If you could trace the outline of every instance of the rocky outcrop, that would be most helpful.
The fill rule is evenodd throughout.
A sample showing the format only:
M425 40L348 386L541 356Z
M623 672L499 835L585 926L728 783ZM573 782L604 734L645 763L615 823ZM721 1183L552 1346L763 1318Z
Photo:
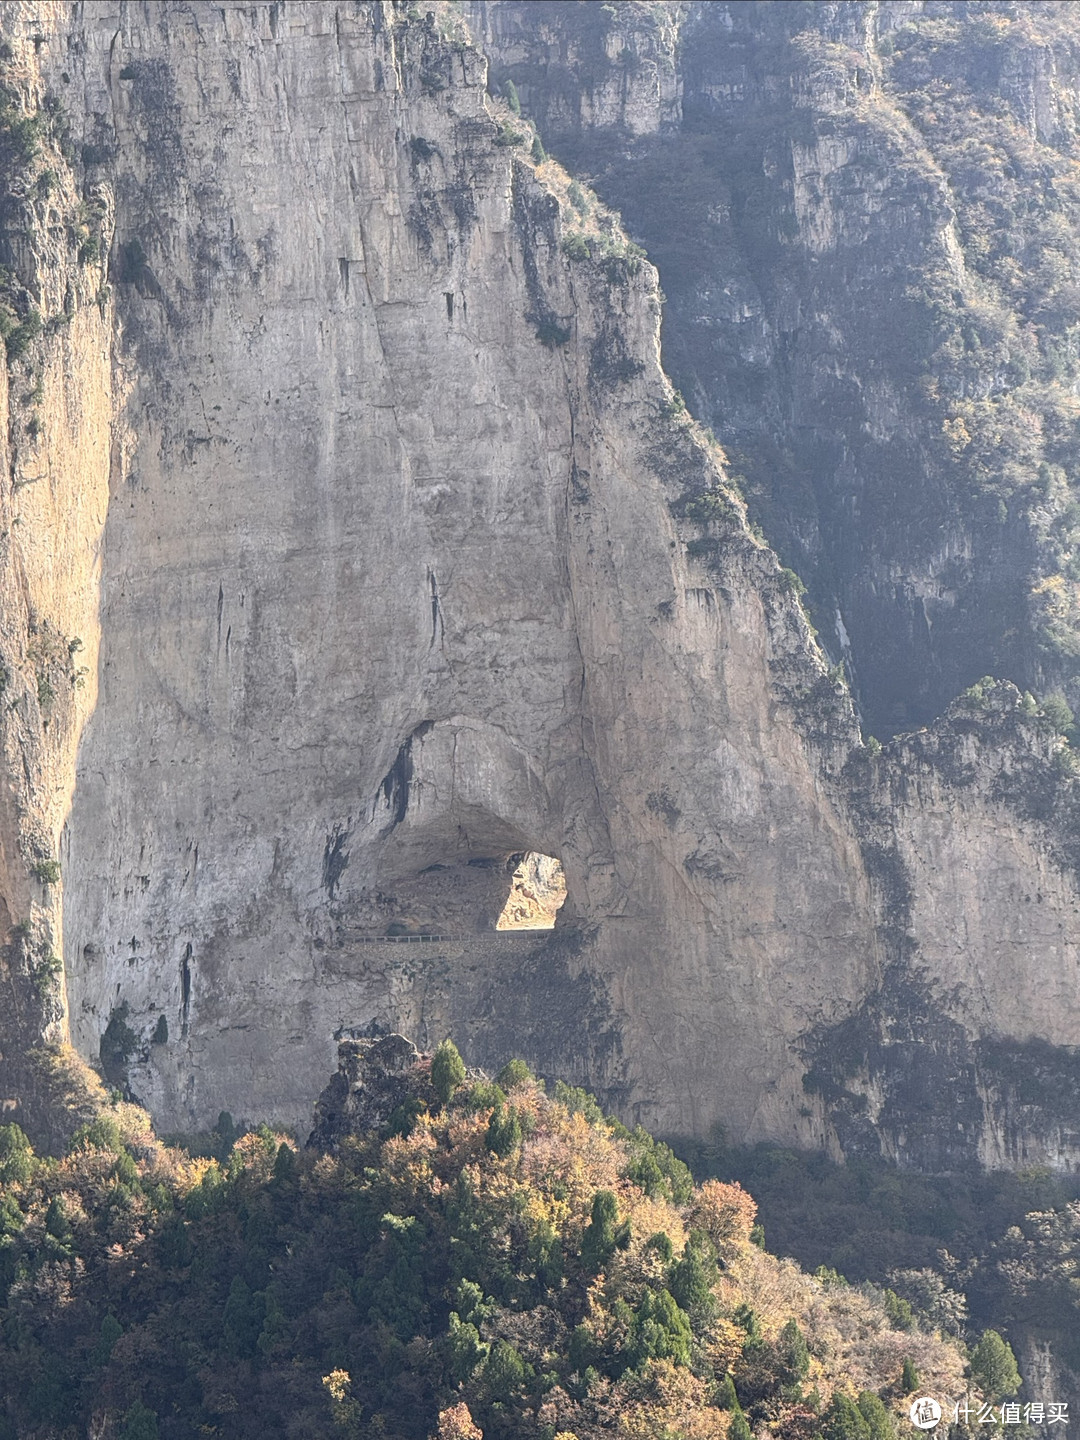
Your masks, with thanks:
M1075 172L1080 46L1071 14L1063 7L926 3L586 5L477 0L467 10L489 56L496 88L512 80L550 148L618 208L661 271L666 297L663 360L696 414L715 429L742 475L755 519L809 586L815 617L835 662L844 662L868 730L882 736L930 722L961 689L989 671L1041 692L1062 686L1078 700L1076 567L1074 361L1068 336L1076 321Z
M750 527L718 445L688 417L660 368L658 279L599 203L576 191L515 114L486 95L486 63L441 4L427 18L390 4L5 5L0 15L43 92L62 94L72 130L69 185L98 197L111 287L80 321L102 339L104 427L90 438L57 408L57 452L107 462L110 500L101 535L84 519L57 593L78 610L89 675L76 687L38 815L62 823L63 941L69 1033L86 1056L102 1049L166 1130L204 1129L223 1110L305 1127L343 1026L396 1028L428 1050L451 1032L470 1063L493 1071L512 1055L598 1091L607 1105L658 1130L823 1144L839 1154L878 1141L912 1165L954 1154L1072 1163L1076 1138L1025 1108L1009 1047L1043 1045L1041 1064L1068 1068L1080 1030L1074 983L1077 883L1068 840L1073 787L1061 746L1009 691L1002 739L986 713L871 753L863 744L846 687L813 638L793 575ZM497 931L516 857L529 851L561 861L568 893L551 933ZM643 130L646 95L678 107L656 30L656 63L597 93L594 110ZM958 1082L956 1113L922 1125L922 1099L903 1088L920 1069L928 1015L942 1023L935 1049ZM8 757L13 808L36 751L28 731ZM46 533L64 536L88 503L68 493ZM15 854L22 821L8 817L0 839Z
M413 1044L400 1034L375 1034L340 1040L338 1047L338 1069L321 1093L315 1107L314 1125L307 1144L332 1153L345 1136L358 1132L377 1131L387 1124L394 1112L412 1097L434 1102L434 1094L421 1067L422 1057Z

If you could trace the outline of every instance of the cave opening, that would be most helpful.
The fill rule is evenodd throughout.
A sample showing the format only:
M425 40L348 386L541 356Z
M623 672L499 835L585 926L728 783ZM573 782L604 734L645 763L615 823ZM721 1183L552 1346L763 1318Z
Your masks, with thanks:
M520 848L520 842L511 852L471 854L443 847L432 860L429 853L419 857L430 862L405 874L382 874L376 890L364 896L356 916L362 927L390 938L451 938L495 932L507 934L554 930L568 897L567 880L559 857Z
M372 818L381 828L378 860L372 881L353 907L359 927L391 938L457 938L483 934L550 930L568 921L575 911L557 848L560 830L538 768L504 731L467 717L455 717L451 722L423 721L404 741L376 796ZM434 605L436 583L429 571Z
M553 929L559 911L566 900L566 880L562 865L556 857L531 851L512 855L506 864L511 876L510 890L496 924L496 931Z

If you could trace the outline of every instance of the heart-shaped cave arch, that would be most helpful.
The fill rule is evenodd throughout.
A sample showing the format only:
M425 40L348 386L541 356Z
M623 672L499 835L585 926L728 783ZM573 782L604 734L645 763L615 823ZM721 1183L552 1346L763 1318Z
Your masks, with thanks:
M519 742L501 727L463 715L418 726L403 745L381 789L373 821L383 829L374 879L387 934L466 934L508 929L551 928L567 894L560 858L561 824L539 766Z

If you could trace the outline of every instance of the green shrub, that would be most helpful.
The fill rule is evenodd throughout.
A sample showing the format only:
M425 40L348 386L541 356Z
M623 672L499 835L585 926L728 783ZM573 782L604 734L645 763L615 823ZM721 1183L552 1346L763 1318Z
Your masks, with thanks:
M604 1116L600 1106L593 1095L582 1088L572 1086L560 1080L554 1084L553 1099L564 1106L570 1114L581 1113L589 1124L599 1126L604 1124Z
M431 1065L431 1082L441 1104L446 1107L455 1092L463 1083L466 1077L466 1069L461 1056L453 1042L448 1037L436 1048Z
M744 1350L750 1350L761 1349L764 1344L764 1339L756 1312L747 1302L743 1302L735 1309L732 1318L746 1333L746 1340L743 1345Z
M786 593L791 593L799 597L806 595L806 587L800 576L793 570L787 567L782 567L779 573L779 582L781 590Z
M506 1159L520 1147L522 1136L522 1128L520 1118L514 1106L497 1106L491 1114L485 1137L486 1147L500 1158Z
M543 164L547 159L547 155L541 139L539 135L535 135L532 143L531 152L531 158L535 164Z
M5 148L9 150L17 166L28 167L37 155L43 127L42 117L37 114L28 115L20 114L6 105L0 115L0 130Z
M561 247L563 252L570 260L579 262L586 261L590 258L590 249L586 238L583 234L576 232L564 236Z
M504 94L508 105L512 113L517 116L521 116L521 107L520 100L516 86L512 80L507 80L504 87Z
M451 1312L449 1318L446 1346L450 1376L455 1383L462 1384L468 1381L476 1369L488 1356L489 1346L482 1342L475 1325L462 1319L457 1312Z
M1074 727L1075 717L1063 695L1058 692L1047 696L1038 707L1038 715L1048 729L1057 734L1067 735Z
M101 248L99 235L92 233L81 242L78 252L78 260L80 264L89 264L97 262L100 258Z
M39 997L44 1000L50 995L62 971L62 962L49 945L45 944L39 948L31 974L32 983Z
M643 262L648 259L646 249L632 241L627 241L621 257L624 263L627 274L635 277L640 271Z
M397 1136L407 1136L411 1134L420 1115L426 1112L427 1107L418 1096L409 1096L406 1100L396 1107L389 1116L382 1132L386 1138Z
M670 1263L673 1258L673 1246L670 1236L665 1232L659 1231L649 1237L645 1244L645 1249L654 1251L664 1263Z
M885 1311L891 1323L895 1329L908 1332L914 1330L915 1326L914 1314L910 1303L905 1299L899 1296L891 1289L886 1289L883 1293L883 1303Z
M703 492L686 501L682 507L683 511L687 518L696 523L705 524L720 520L730 515L732 511L731 501L721 488L717 487Z
M568 186L567 195L571 206L583 217L587 215L591 207L588 198L580 185L576 180L572 180Z
M523 145L528 138L525 132L518 130L508 123L500 125L500 129L495 139L495 145L501 147L511 147Z
M687 1204L693 1191L693 1179L688 1168L665 1143L657 1140L639 1125L627 1138L631 1151L631 1157L624 1172L627 1179L641 1188L650 1198L663 1197L678 1205Z
M516 1057L507 1062L496 1076L496 1084L504 1090L508 1091L519 1085L531 1082L534 1077L528 1065L522 1060Z
M8 360L19 359L26 351L32 342L41 334L43 323L41 315L35 308L30 307L26 319L10 328L4 336Z
M458 1102L471 1112L496 1108L505 1103L507 1096L499 1085L491 1081L477 1081L472 1084L466 1092L458 1097Z
M45 885L56 885L61 879L61 866L57 860L50 858L36 860L31 866L31 872L35 879Z

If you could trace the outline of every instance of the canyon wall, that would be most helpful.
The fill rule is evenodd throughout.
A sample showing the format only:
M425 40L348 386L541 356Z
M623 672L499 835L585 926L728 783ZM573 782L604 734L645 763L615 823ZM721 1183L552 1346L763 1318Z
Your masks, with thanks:
M74 259L47 258L54 290L64 265L82 266L69 324L31 340L8 373L21 384L44 366L56 477L85 468L38 518L42 595L56 588L56 633L84 642L64 716L11 740L1 844L23 867L4 878L13 965L26 947L20 925L62 927L66 1002L41 983L32 1039L63 1033L145 1101L166 1130L205 1127L223 1110L307 1127L341 1029L388 1024L428 1046L452 1032L470 1063L494 1067L512 1055L594 1089L623 1116L663 1131L782 1139L849 1153L876 1146L910 1164L1075 1162L1079 1142L1053 1104L1030 1106L1023 1070L1033 1055L1066 1096L1080 1033L1073 780L1065 741L1012 685L985 688L924 735L864 747L847 687L815 640L790 573L751 525L716 442L690 419L660 367L658 277L595 200L587 218L524 122L486 95L486 63L450 9L345 3L9 4L0 23L29 93L58 98L71 129L60 161L34 160L72 186ZM494 931L521 851L560 859L568 897L549 936ZM678 112L679 87L660 61L641 83L667 117ZM33 1123L16 1070L4 1071L12 1112ZM31 892L31 866L56 856L63 876ZM5 504L40 494L8 473ZM632 86L621 92L624 119L648 111ZM25 1043L5 1020L4 1057Z
M1080 36L1067 6L1037 3L741 3L573 5L478 0L467 8L499 90L511 79L551 150L616 206L660 270L665 291L664 364L697 416L715 430L741 476L754 519L808 586L815 620L835 662L843 662L868 730L881 737L931 722L961 689L990 672L1042 693L1061 687L1078 703L1077 408L1077 111L1080 104Z
M28 17L25 9L11 15L0 50L0 230L4 265L0 273L0 324L8 359L0 374L0 713L4 777L0 790L0 975L4 1109L11 1112L29 1093L48 1089L33 1059L39 1045L64 1035L62 906L58 853L75 783L76 744L97 697L101 547L112 463L124 433L116 426L118 377L113 366L113 307L105 276L113 219L108 188L83 183L73 167L67 124L39 72L33 41L14 34Z

